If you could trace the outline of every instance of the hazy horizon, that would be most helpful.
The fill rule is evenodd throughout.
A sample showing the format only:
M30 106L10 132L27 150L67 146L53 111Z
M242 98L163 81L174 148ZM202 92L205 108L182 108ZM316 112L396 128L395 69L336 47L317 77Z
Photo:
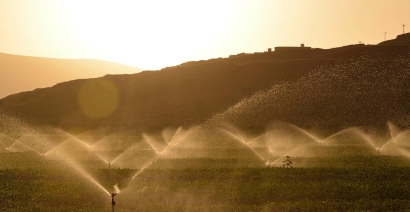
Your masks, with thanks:
M107 61L83 59L69 59L47 58L25 56L0 53L0 99L10 95L22 92L34 90L34 89L50 87L63 82L80 79L84 79L101 77L108 74L131 74L139 72L143 70L137 68Z
M410 31L410 15L405 9L410 7L410 2L402 0L392 2L385 0L375 2L335 0L330 2L322 0L296 1L274 1L270 0L252 1L218 1L196 2L189 1L155 2L128 2L122 1L118 3L84 1L7 1L1 0L0 6L3 17L0 21L0 28L3 37L0 41L0 52L11 54L53 58L73 58L96 59L124 64L147 70L155 70L189 61L223 57L243 52L260 52L276 46L297 46L303 43L308 46L319 48L329 48L358 43L360 41L365 44L376 44L383 41L386 32L386 39L393 39L403 31L402 24L408 24L404 30Z

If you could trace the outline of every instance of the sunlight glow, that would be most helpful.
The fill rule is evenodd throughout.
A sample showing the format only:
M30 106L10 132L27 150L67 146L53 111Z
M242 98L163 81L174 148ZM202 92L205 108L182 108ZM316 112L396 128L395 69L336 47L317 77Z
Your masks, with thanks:
M351 2L343 0L308 0L304 1L262 0L255 1L247 0L211 0L203 1L181 0L166 1L158 0L147 1L67 0L28 0L0 0L0 28L2 38L0 42L0 52L21 55L58 58L100 59L129 65L147 70L156 70L190 61L223 57L244 52L249 53L266 51L266 49L278 46L298 46L302 43L315 48L330 48L358 43L359 40L366 44L376 44L384 40L384 32L387 32L387 39L392 39L402 32L402 24L408 24L410 1L398 0L393 4L388 0ZM383 16L379 14L394 14L390 16Z
M88 51L100 58L130 64L137 64L142 68L159 68L171 64L178 64L186 61L186 57L195 59L195 55L202 51L206 51L207 46L223 31L231 17L230 12L232 8L229 1L223 1L210 3L206 2L199 3L191 1L124 1L118 2L102 1L68 1L65 4L66 17L69 17L70 29L76 33L83 47L84 51Z

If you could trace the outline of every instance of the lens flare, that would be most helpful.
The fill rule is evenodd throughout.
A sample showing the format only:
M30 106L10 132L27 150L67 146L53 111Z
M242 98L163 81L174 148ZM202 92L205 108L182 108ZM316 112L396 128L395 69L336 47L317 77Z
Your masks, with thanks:
M102 78L98 78L100 79L91 80L84 83L81 88L78 95L78 103L82 111L87 117L95 119L107 117L111 115L117 109L119 102L119 92L117 86L109 80Z

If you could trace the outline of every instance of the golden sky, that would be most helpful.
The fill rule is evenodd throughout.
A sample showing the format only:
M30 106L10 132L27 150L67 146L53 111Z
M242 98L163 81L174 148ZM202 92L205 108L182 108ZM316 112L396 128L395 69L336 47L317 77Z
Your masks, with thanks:
M384 40L384 32L387 32L387 38L392 39L403 32L402 24L407 24L406 31L410 33L410 0L205 0L201 1L185 0L136 0L132 1L74 0L0 0L0 52L21 55L61 58L82 58L108 60L150 70L155 70L189 61L223 57L243 52L260 52L276 46L296 46L303 42L308 46L320 48L329 48L357 43L361 41L366 44L376 44Z

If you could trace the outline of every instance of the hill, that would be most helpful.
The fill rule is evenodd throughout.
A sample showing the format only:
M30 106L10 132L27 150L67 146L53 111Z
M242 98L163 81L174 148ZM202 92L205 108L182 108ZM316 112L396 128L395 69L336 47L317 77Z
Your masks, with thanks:
M410 45L410 33L404 33L406 34L398 35L396 38L396 39L384 41L378 44L379 45Z
M308 129L316 129L325 134L330 134L352 126L362 126L370 130L386 130L386 122L391 122L401 128L410 128L410 78L409 45L353 45L331 49L312 49L309 55L304 55L276 52L270 52L255 54L243 54L232 57L190 62L156 71L148 71L127 75L108 75L101 78L77 80L61 83L51 87L13 95L0 100L0 106L5 113L17 116L37 125L49 125L61 128L67 131L77 133L92 129L109 128L113 130L127 129L137 133L152 131L159 131L167 127L190 126L198 124L207 124L218 125L228 122L248 131L261 132L274 121L287 122Z
M136 73L142 71L140 69L110 62L95 60L73 59L57 59L23 56L0 53L0 99L12 94L39 88L49 87L61 82L77 79L101 77L107 74L124 73Z
M160 71L147 71L130 75L108 75L100 78L83 80L76 80L58 84L50 88L41 89L9 96L0 100L0 104L4 110L29 120L31 122L42 122L49 125L61 127L67 130L78 128L82 130L109 126L118 128L129 127L144 130L162 129L168 126L187 126L200 123L244 98L248 97L261 90L268 89L274 84L299 78L315 66L315 62L304 60L290 63L286 62L280 63L273 62L238 65L224 62L210 63L193 66L186 66L166 68ZM82 106L80 102L82 92L90 92L84 101L91 100ZM112 102L116 102L113 111L107 108ZM92 114L93 111L101 111L101 114ZM110 100L105 102L105 98Z

